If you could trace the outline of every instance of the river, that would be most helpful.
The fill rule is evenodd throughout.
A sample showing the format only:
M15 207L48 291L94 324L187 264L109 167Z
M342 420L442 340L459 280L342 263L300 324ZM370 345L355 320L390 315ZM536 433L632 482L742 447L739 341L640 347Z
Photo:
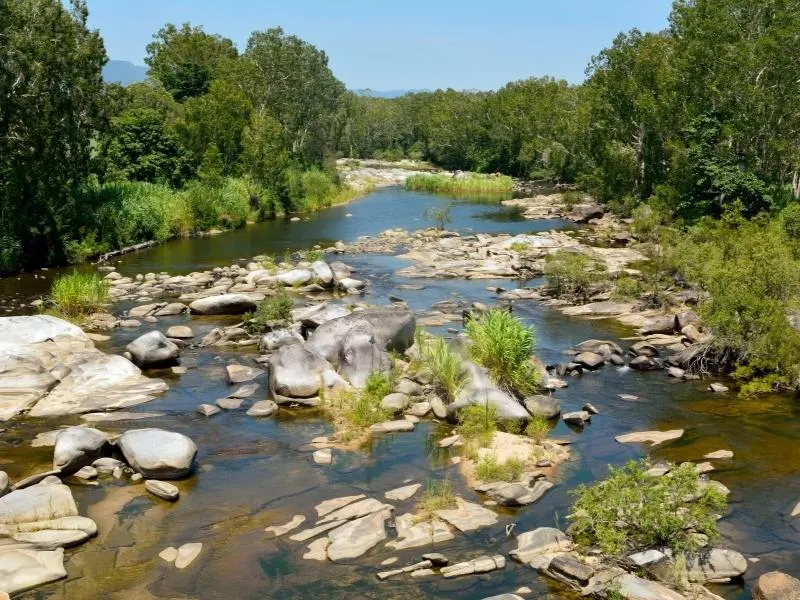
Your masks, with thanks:
M183 376L163 374L171 389L159 399L132 410L163 414L134 423L100 423L100 429L113 432L135 427L155 426L187 433L199 446L197 474L179 484L182 498L174 505L152 499L140 487L104 478L100 486L72 486L80 511L99 523L99 537L67 553L68 579L24 594L21 598L298 598L452 598L474 600L530 586L533 598L572 597L539 577L532 569L509 560L505 569L475 577L376 580L379 561L397 555L401 565L418 558L422 551L391 552L380 546L348 565L302 560L307 545L266 536L264 526L286 522L298 513L313 517L313 505L330 498L361 493L378 497L410 478L418 482L449 476L457 492L469 500L477 499L433 441L452 429L423 421L413 433L378 438L360 452L338 452L333 466L314 466L307 442L332 430L321 414L306 410L283 410L273 419L253 419L241 411L224 412L210 419L195 414L195 407L228 394L223 365L240 354L208 349L184 350L181 363L189 369ZM729 514L720 522L721 545L735 548L753 560L743 584L709 587L728 600L749 598L749 588L759 574L776 568L797 576L800 563L800 518L790 519L788 513L800 497L800 404L788 397L766 396L748 400L704 391L708 383L671 381L663 372L641 373L607 367L571 380L569 387L556 393L564 411L577 410L589 400L600 412L582 432L559 422L551 435L572 440L572 459L562 467L557 486L535 505L516 510L504 509L496 526L461 536L436 548L456 562L482 554L508 553L517 543L505 537L504 526L514 521L518 532L541 526L564 526L572 488L605 476L608 464L619 465L646 452L643 447L616 444L614 435L640 430L685 428L684 437L650 453L654 460L695 460L716 449L732 449L736 457L711 475L731 489ZM177 274L223 265L262 253L276 253L374 234L392 227L415 229L427 226L422 216L425 207L447 203L450 199L388 187L354 203L330 209L297 222L271 221L218 236L184 239L122 257L116 266L123 275L164 271ZM405 263L393 256L342 256L371 284L366 300L385 305L389 294L404 298L413 309L427 309L435 302L457 296L469 301L494 302L486 286L509 286L509 280L409 280L393 274ZM513 312L537 329L537 353L545 363L563 361L563 350L587 338L622 338L633 333L614 323L569 318L534 301L516 301ZM6 431L0 435L0 466L14 479L50 467L52 448L30 448L32 435L78 419L40 420L27 418L4 424ZM565 228L561 221L525 221L494 203L460 200L453 205L451 230L519 233ZM3 305L13 312L26 312L19 305L45 292L53 271L0 280ZM183 572L170 567L156 556L163 548L200 540L206 547L196 564ZM158 329L188 321L200 335L230 318L162 317ZM101 349L114 352L155 325L145 324L135 331L115 330ZM400 286L411 283L426 286L416 292ZM618 394L638 395L639 401L624 401Z

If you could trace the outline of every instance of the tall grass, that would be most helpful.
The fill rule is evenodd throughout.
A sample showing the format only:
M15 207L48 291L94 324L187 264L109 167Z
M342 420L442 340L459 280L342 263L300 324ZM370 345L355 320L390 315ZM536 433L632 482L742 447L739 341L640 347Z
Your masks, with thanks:
M436 511L450 509L456 507L456 498L449 480L447 478L440 480L429 480L426 484L426 488L417 504L415 512L415 521L422 522L432 521L436 516Z
M61 276L55 279L51 287L50 300L53 309L58 313L68 318L73 319L96 312L102 308L104 303L108 301L109 293L108 283L95 273L81 273L75 272L71 274Z
M473 404L462 409L459 413L459 432L465 440L468 446L468 450L474 450L475 446L480 447L486 447L490 445L497 429L497 408L492 404L486 403L481 405Z
M390 375L375 372L370 374L363 390L346 389L338 391L326 396L322 399L324 408L333 419L336 436L340 441L347 442L357 438L362 435L371 425L385 421L390 418L390 414L381 407L382 398L389 394L392 388L393 381Z
M437 394L448 404L454 401L457 395L463 388L467 381L467 376L462 366L461 356L442 338L437 338L430 342L426 342L421 348L421 352L425 365L431 373L433 386Z
M491 194L512 192L513 182L511 177L495 174L489 175L473 173L469 173L459 177L446 174L417 174L410 177L406 180L406 189L414 191L424 191L438 193Z
M526 395L535 391L538 384L538 375L531 362L531 358L535 348L535 336L533 328L524 325L507 311L494 309L487 312L478 319L469 321L466 326L466 334L469 341L468 351L471 358L477 363L485 367L497 384L518 395Z

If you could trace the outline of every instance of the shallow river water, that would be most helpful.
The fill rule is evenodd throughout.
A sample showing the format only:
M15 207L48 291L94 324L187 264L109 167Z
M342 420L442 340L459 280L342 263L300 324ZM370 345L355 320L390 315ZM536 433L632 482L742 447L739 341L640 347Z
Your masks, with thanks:
M532 569L509 560L503 571L451 580L402 578L379 582L375 576L380 560L399 555L401 565L418 558L423 549L393 552L381 545L347 565L302 560L307 544L269 538L263 528L303 514L313 523L315 504L330 498L361 493L378 497L410 478L418 482L449 476L458 494L471 501L480 501L449 463L449 453L433 443L452 429L422 421L412 433L377 438L359 452L336 452L333 466L314 465L307 442L332 430L322 415L306 409L281 410L276 418L255 419L240 411L225 411L209 419L194 412L198 404L228 395L223 366L231 359L248 364L247 355L200 348L182 353L186 374L152 373L168 380L170 391L133 412L158 412L162 415L134 422L100 423L99 428L112 433L152 425L188 434L198 445L198 471L178 484L182 499L171 505L146 494L142 487L105 478L98 487L71 486L81 512L98 522L99 537L67 552L68 579L29 592L21 598L196 598L200 599L435 598L478 599L530 586L533 598L571 598L564 590L540 578ZM743 584L710 587L728 600L749 598L749 587L759 574L776 568L800 576L800 518L790 519L789 511L800 498L800 403L779 395L750 400L705 392L706 383L676 382L662 372L640 373L608 367L597 372L569 380L569 387L556 393L565 411L576 410L589 400L600 412L582 432L559 422L551 435L572 440L572 459L561 467L557 486L534 505L517 510L504 509L497 524L436 547L454 562L485 554L506 553L517 545L505 536L505 525L514 522L518 532L541 526L565 526L571 488L604 476L608 463L617 465L647 453L646 448L616 444L614 435L639 430L684 428L684 438L649 453L654 459L695 460L711 450L732 449L736 457L711 475L731 489L729 514L721 522L722 542L753 559ZM450 201L440 197L388 188L298 222L279 221L264 223L219 236L181 240L123 257L117 269L126 276L155 270L178 274L231 263L239 259L377 233L390 227L423 228L425 207ZM406 263L392 256L345 256L341 259L357 268L359 278L370 280L366 301L386 305L389 293L405 299L413 309L428 309L434 303L448 298L492 302L494 296L484 287L517 285L507 280L407 280L393 274ZM537 329L537 353L545 363L563 360L563 350L587 338L622 338L633 333L614 323L573 319L533 301L516 301L513 312ZM0 437L0 465L14 480L50 466L53 448L30 448L34 433L81 421L77 419L24 419L6 423ZM463 201L454 205L452 229L480 232L530 232L567 227L560 221L520 221L496 204ZM133 331L115 330L102 350L115 352L150 328L190 322L198 336L226 321L222 318L168 317ZM9 307L43 292L54 272L45 272L45 280L28 275L0 281L0 291ZM189 569L178 571L156 556L164 547L202 540L205 550ZM410 509L415 499L397 503L397 515ZM264 398L267 378L261 377L261 389L251 401ZM409 283L425 285L419 292L397 287ZM635 403L618 398L619 393L640 396Z

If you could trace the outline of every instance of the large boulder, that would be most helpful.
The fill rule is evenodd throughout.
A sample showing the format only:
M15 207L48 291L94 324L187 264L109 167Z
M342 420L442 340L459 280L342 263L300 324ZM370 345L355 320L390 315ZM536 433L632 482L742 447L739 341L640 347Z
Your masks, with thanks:
M567 218L577 223L585 223L592 219L602 217L604 214L604 207L596 203L591 202L574 205L570 213L566 215Z
M224 295L213 296L196 300L189 305L191 312L202 315L232 315L241 314L252 311L256 309L256 302L248 296L241 294L222 294Z
M159 331L152 331L139 337L127 345L126 349L131 355L132 361L141 368L154 367L161 366L175 362L178 358L180 353L180 348L173 342L168 339Z
M663 315L649 318L639 330L640 335L665 334L673 334L676 330L676 317L673 313L669 315Z
M118 439L117 444L129 465L147 478L160 479L177 479L189 474L193 469L197 448L193 441L185 435L156 428L128 430Z
M497 386L492 380L487 370L471 361L466 360L462 362L462 366L468 378L467 382L456 397L455 401L448 406L448 417L455 420L459 411L470 404L480 405L489 404L495 406L498 418L507 420L512 419L527 419L531 416L519 401Z
M328 321L319 326L311 335L308 340L307 346L321 355L332 364L337 364L341 355L343 343L347 334L352 330L357 329L370 331L374 337L376 343L385 350L393 350L403 352L412 345L416 326L416 320L413 313L409 311L393 309L374 309L354 313Z
M278 404L294 401L302 403L303 399L311 399L316 397L321 389L339 387L346 384L334 370L328 361L312 349L303 344L292 344L280 348L269 358L270 374L270 388Z
M523 404L531 415L547 419L555 419L561 414L561 408L559 402L555 399L549 396L539 395L535 395L525 399Z
M40 551L20 544L19 547L11 546L6 547L0 546L0 597L9 598L4 594L17 594L66 577L67 574L63 564L64 552L63 548L51 551Z
M359 327L350 330L346 335L341 346L338 364L341 374L354 386L358 388L365 387L370 374L374 372L389 373L392 367L392 361L388 354L377 341L372 328L363 328Z
M62 484L36 485L11 492L0 499L0 533L21 524L48 522L68 517L78 516L78 510L69 487Z
M517 548L511 551L510 555L519 562L527 564L532 561L535 557L540 555L571 550L572 546L570 541L564 533L557 529L548 527L541 527L531 531L522 533L517 536Z
M326 262L320 260L312 263L311 268L315 280L327 287L333 285L334 281L334 274L331 268Z
M693 582L704 583L708 582L715 583L726 583L732 579L740 578L745 572L748 565L747 561L742 554L734 550L714 548L709 552L687 559L687 568L689 580Z
M278 274L277 279L279 282L286 286L301 286L311 282L314 276L311 270L298 268Z
M107 455L110 451L110 442L104 433L96 429L87 427L70 427L59 432L55 439L53 467L60 470L62 474L67 475L74 473L83 467L90 465L97 459Z
M307 307L303 307L292 311L292 321L299 322L305 327L310 328L315 328L329 321L349 315L352 311L342 304L333 304L323 303Z
M277 329L263 334L259 342L259 351L263 353L274 351L283 346L294 344L302 344L304 341L303 337L294 329Z
M800 600L800 580L778 571L771 571L760 576L752 589L752 600Z

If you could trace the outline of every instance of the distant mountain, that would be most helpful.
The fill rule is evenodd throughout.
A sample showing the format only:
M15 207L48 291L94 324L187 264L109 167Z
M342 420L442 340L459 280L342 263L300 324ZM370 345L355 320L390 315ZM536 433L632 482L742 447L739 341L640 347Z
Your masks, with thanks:
M357 95L381 98L396 98L411 93L428 92L431 90L425 89L393 90L383 90L385 91L366 89L357 89L352 91Z
M144 66L137 65L129 61L119 60L109 60L103 70L103 77L106 82L115 82L125 86L145 80L147 76L148 68Z

